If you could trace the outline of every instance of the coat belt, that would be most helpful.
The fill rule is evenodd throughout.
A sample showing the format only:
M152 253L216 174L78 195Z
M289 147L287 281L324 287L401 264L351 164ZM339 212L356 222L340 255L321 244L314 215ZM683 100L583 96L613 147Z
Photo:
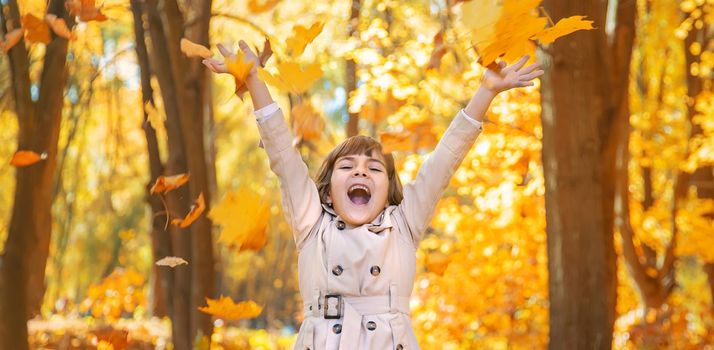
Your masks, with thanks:
M376 296L342 297L343 305L342 329L339 350L353 349L359 342L359 337L361 326L363 316L392 313L399 313L409 316L409 298L399 296L381 295ZM305 303L304 308L304 314L306 318L313 317L319 318L311 307L314 303ZM323 309L325 305L318 305L318 309Z

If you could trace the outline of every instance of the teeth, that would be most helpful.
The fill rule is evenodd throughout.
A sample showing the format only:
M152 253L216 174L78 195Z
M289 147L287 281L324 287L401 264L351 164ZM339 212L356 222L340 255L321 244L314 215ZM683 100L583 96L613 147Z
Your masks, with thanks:
M369 193L370 195L370 190L366 186L358 184L357 184L350 187L349 190L350 193L356 189L362 189L366 191L368 195Z

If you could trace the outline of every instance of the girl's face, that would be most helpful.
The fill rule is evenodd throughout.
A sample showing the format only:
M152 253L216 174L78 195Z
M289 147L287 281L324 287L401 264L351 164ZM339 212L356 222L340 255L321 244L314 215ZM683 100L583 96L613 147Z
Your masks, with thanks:
M338 158L334 165L330 183L330 196L329 201L338 215L349 225L358 226L372 222L382 211L387 205L389 181L385 163L380 153L377 157L365 155L349 155Z

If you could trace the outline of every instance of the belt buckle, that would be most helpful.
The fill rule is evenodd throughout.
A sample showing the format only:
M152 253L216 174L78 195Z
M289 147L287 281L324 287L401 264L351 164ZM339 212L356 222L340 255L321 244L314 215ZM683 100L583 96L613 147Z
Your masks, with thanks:
M340 319L343 315L343 303L342 296L338 294L329 294L324 296L324 319ZM334 298L337 299L336 314L330 314L329 301L330 298Z

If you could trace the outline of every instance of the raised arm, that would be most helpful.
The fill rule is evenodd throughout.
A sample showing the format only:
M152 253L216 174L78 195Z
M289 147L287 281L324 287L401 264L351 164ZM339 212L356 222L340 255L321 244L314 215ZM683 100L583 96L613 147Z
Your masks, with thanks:
M543 70L538 70L538 63L522 68L528 59L527 55L510 67L503 63L499 63L500 73L489 70L485 73L483 83L464 109L455 117L435 148L420 168L414 181L404 186L404 199L399 206L403 213L408 226L412 240L416 246L421 241L434 213L435 208L443 192L448 185L451 178L481 132L483 118L493 99L498 93L512 88L530 86L534 84L531 80L543 74Z
M262 142L270 161L270 167L280 180L282 203L286 218L291 226L298 249L302 247L312 227L319 219L322 209L315 183L309 176L308 170L299 153L292 145L293 136L285 121L281 110L273 100L264 82L259 79L256 73L256 68L259 64L256 56L242 40L239 45L248 59L254 62L254 66L246 79L246 84L253 103ZM217 73L227 73L224 62L213 59L208 59L203 62L208 68ZM224 57L229 57L232 53L219 44L219 49Z

